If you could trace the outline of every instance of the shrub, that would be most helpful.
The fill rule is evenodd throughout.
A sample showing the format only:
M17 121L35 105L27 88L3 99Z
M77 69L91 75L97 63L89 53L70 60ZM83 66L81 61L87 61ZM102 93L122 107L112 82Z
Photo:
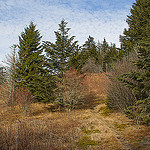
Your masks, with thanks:
M84 74L80 74L74 69L70 69L65 73L61 82L59 84L58 82L58 87L55 92L57 99L56 98L56 103L58 103L61 107L63 106L67 107L67 109L71 110L75 108L76 106L80 104L82 105L84 103L84 99L86 90L86 88L83 82L84 76L85 76Z
M131 61L138 59L135 53L131 53L128 57L124 57L122 61L119 61L113 64L111 70L110 74L108 74L110 81L108 82L107 91L107 104L108 108L115 109L116 109L122 112L130 106L134 105L136 101L136 100L135 96L130 88L123 85L118 79L119 76L124 73L130 72L132 70L137 70L136 65L135 67Z
M30 106L34 101L35 97L34 96L31 92L31 91L26 88L20 87L16 89L15 94L16 99L18 103L22 108L25 116L27 116L27 112L31 111L30 110Z
M138 124L140 123L144 124L149 125L150 121L150 96L149 98L142 100L138 100L135 105L128 107L125 111L126 115L130 118L135 120L134 121Z

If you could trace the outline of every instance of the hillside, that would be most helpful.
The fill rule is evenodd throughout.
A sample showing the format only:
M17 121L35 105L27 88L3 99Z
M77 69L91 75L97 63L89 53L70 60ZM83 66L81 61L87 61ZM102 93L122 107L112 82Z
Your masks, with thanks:
M31 106L31 110L27 117L24 117L22 110L18 105L12 115L10 107L6 107L6 106L1 100L0 107L0 149L4 150L8 149L15 150L13 149L24 150L44 150L72 150L70 149L79 150L85 149L90 150L122 150L126 149L135 150L150 150L150 127L139 125L134 124L132 120L128 119L124 114L110 110L106 107L105 102L107 95L107 85L109 82L107 76L104 74L95 74L86 74L85 81L88 87L87 91L86 102L85 104L70 112L66 111L59 111L52 104L34 103Z

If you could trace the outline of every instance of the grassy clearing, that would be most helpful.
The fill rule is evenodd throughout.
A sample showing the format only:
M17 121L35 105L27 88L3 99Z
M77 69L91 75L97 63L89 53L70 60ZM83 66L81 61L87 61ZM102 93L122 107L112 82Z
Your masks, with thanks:
M150 128L145 126L137 125L133 124L132 120L128 119L125 115L117 112L113 112L108 109L104 103L106 95L105 90L102 85L96 86L96 82L100 81L101 85L106 79L102 73L102 76L91 75L86 77L89 84L90 91L89 96L85 105L77 109L70 112L61 112L54 108L54 111L50 111L52 104L34 103L31 106L30 113L29 111L27 117L24 117L22 110L18 105L15 109L14 114L11 113L11 109L4 104L0 100L0 149L5 150L9 149L12 150L17 149L22 150L26 149L27 150L61 150L59 149L66 150L80 150L84 149L91 150L124 150L124 145L118 137L119 135L130 144L133 149L143 150L147 150L150 148L150 144L147 143L150 141ZM102 91L104 92L99 94L100 86Z

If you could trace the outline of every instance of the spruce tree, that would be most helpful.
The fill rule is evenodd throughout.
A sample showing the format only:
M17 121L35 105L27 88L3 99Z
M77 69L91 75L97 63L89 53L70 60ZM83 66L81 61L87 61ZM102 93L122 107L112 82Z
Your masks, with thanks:
M77 57L78 65L79 63L78 68L78 70L80 70L85 66L87 66L86 68L88 68L88 64L90 62L92 62L93 65L97 64L99 61L99 59L97 49L96 42L95 42L93 37L89 35L88 40L87 38L87 42L86 40L84 45L83 43L83 47L82 45L81 50ZM87 71L90 69L86 69Z
M136 44L137 43L144 38L146 38L150 36L149 34L150 28L150 1L148 0L136 0L135 4L134 2L131 9L131 11L130 9L131 15L127 16L127 21L129 28L124 30L124 36L121 36L121 44L123 50L124 48L125 53L130 53L128 52L133 51L134 47Z
M47 102L45 101L50 101L52 97L52 90L55 85L55 83L53 79L53 76L49 74L47 70L45 68L45 59L43 54L42 56L43 49L41 44L41 40L42 36L40 34L39 30L36 29L36 25L32 24L34 23L32 21L29 26L25 28L25 31L21 33L21 36L19 36L19 46L18 44L19 50L18 54L19 56L19 61L17 65L16 76L16 81L17 85L21 87L25 87L29 89L36 97L38 101L42 101Z
M133 82L125 81L123 82L128 82L128 86L130 86L135 92L137 96L137 99L143 99L149 96L148 95L147 93L149 90L147 86L148 82L149 84L150 58L150 43L149 45L150 39L150 22L149 24L150 18L150 1L148 0L136 0L136 3L134 3L131 9L131 14L132 15L128 16L127 22L130 28L123 33L126 34L127 39L131 39L126 41L127 43L132 42L132 50L137 52L138 58L139 59L135 62L133 63L143 72L136 72L134 71L125 75L122 76L127 77L133 79ZM127 49L129 50L129 45L128 44L123 46Z
M150 121L150 70L150 22L150 1L148 0L136 0L136 3L133 4L131 11L131 15L129 16L127 21L129 25L129 29L124 32L125 35L126 33L126 38L124 38L125 42L124 43L125 48L128 52L132 50L132 51L136 51L138 56L138 60L134 62L134 63L140 71L133 71L126 74L123 74L120 78L121 81L131 88L137 100L136 104L130 108L130 110L126 112L131 115L134 119L138 114L138 121L140 121L144 123L149 123Z
M105 38L104 39L101 45L101 53L102 65L102 69L105 73L107 70L108 62L108 58L107 54L109 51L109 45Z
M60 77L62 78L64 73L68 68L69 70L70 65L70 61L73 56L74 56L78 49L77 41L74 42L73 39L74 41L75 36L73 36L69 37L69 32L70 28L67 27L67 22L63 19L59 25L59 27L58 31L55 31L56 39L55 43L49 42L48 41L44 42L45 51L47 56L47 60L49 64L49 71L54 74L56 74Z
M93 37L89 36L87 41L85 43L82 48L83 54L84 52L85 58L86 60L90 58L94 58L95 62L99 61L98 60L98 58L96 44Z
M113 63L111 62L117 61L119 52L117 48L116 49L116 45L111 43L111 46L109 46L109 51L107 55L108 59L107 57L108 63Z

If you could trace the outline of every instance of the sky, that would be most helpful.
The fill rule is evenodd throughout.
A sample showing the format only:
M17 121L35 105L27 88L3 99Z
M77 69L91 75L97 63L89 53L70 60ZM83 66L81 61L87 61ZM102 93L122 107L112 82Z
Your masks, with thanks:
M79 44L82 45L87 39L89 35L93 37L97 43L98 41L102 42L105 37L106 41L110 44L111 42L116 44L117 47L120 47L119 36L123 34L124 28L128 28L126 21L127 17L130 13L130 9L135 0L0 0L0 65L5 60L5 56L11 52L10 46L14 44L18 44L19 40L18 36L23 32L25 27L27 27L32 20L36 24L38 29L43 37L41 41L48 41L55 42L55 36L54 31L58 31L58 25L64 17L66 22L68 22L67 27L71 28L69 32L70 36L75 36L75 40L79 41Z

